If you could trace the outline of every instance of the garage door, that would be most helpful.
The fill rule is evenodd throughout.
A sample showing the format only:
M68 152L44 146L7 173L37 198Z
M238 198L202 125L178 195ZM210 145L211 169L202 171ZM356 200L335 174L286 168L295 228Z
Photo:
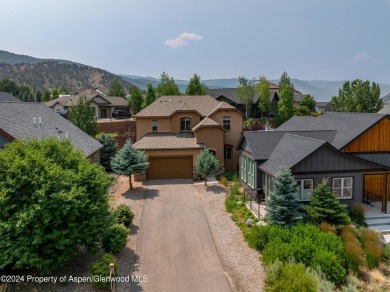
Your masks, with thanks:
M192 179L193 175L193 159L191 155L187 157L149 157L149 167L146 174L146 178L149 180L174 179Z

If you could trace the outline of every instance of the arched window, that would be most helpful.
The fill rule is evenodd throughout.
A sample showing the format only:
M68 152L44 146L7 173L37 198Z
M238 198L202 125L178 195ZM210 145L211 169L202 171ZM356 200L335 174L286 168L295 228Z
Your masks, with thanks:
M189 117L182 117L180 120L180 126L181 132L187 132L191 131L191 118Z

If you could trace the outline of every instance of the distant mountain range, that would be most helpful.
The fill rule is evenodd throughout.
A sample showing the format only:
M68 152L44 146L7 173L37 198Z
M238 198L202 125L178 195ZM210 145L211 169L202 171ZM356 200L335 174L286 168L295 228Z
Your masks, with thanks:
M19 83L23 83L31 85L41 89L51 89L63 84L70 89L72 93L88 88L104 87L108 88L113 80L121 78L126 90L130 85L134 85L144 90L149 82L155 87L159 82L159 78L120 74L118 75L101 69L66 60L46 59L40 59L25 55L16 54L0 50L0 79L9 78ZM291 79L296 89L301 92L310 94L318 101L328 101L334 96L338 94L338 90L342 87L344 81L304 80L296 79ZM206 86L212 89L217 88L233 88L238 87L239 83L238 78L227 78L223 79L211 79L203 80ZM389 100L390 88L390 84L379 84L381 91L381 96L385 100ZM180 91L184 93L189 80L174 80L178 86ZM278 80L269 80L274 83L278 83Z

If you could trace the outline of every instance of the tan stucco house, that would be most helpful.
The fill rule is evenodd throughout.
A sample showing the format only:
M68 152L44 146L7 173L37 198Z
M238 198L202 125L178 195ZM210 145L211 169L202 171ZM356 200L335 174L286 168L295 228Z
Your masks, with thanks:
M149 157L150 165L146 174L147 179L195 178L194 168L196 157L205 147L214 153L226 170L238 169L238 153L235 147L242 133L243 115L233 106L225 102L221 102L210 96L163 96L135 115L137 131L137 140L134 145L137 149L144 150Z
M122 110L130 113L130 108L128 102L125 98L105 95L101 90L97 89L88 89L83 91L76 95L66 95L49 101L44 103L55 111L59 110L68 109L75 105L77 105L81 96L85 96L90 102L90 106L91 106L97 119L104 118L111 118L113 110Z

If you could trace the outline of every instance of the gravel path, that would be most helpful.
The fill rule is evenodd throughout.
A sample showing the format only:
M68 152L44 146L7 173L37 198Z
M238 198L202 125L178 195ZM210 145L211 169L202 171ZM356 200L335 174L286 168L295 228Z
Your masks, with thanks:
M263 291L263 285L265 276L263 267L260 262L258 252L248 246L244 239L241 231L231 219L230 214L226 211L224 202L226 190L219 185L214 185L207 187L197 184L196 189L201 202L213 235L216 246L222 263L225 268L227 273L230 278L234 291L247 292Z
M133 221L130 227L131 233L128 239L125 249L117 255L119 263L119 275L122 277L133 274L137 271L139 264L139 257L135 252L138 239L138 233L142 212L144 193L144 188L139 184L133 182L133 189L129 190L129 184L128 177L124 176L118 176L114 185L110 189L110 205L114 207L120 204L124 204L129 205L134 215ZM126 283L117 283L116 287L116 291L130 291L130 283L124 282Z

